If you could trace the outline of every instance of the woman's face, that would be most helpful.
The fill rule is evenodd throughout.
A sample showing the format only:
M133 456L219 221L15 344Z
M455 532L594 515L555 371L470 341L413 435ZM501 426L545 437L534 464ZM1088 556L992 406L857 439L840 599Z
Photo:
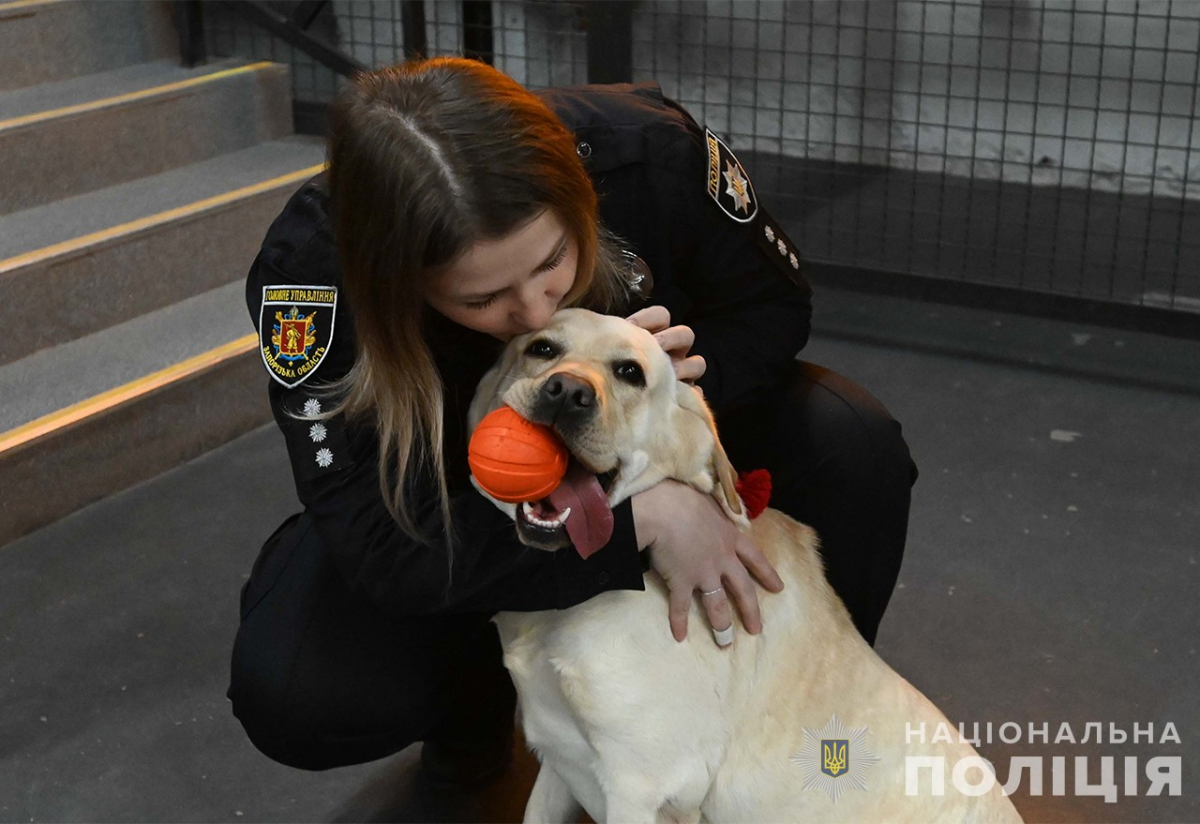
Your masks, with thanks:
M426 284L424 296L430 306L456 323L506 341L518 335L544 328L574 283L578 259L577 244L557 215L548 209L502 238L478 241L464 254L432 276Z

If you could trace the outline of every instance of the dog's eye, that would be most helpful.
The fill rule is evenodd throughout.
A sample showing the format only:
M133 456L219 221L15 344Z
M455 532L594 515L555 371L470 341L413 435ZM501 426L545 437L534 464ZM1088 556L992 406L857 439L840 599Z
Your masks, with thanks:
M550 342L543 339L537 339L530 343L525 352L527 356L544 359L551 359L558 356L557 350Z
M618 361L613 366L613 370L615 375L622 380L632 385L642 387L646 386L645 377L641 365L635 361L630 360L626 361Z

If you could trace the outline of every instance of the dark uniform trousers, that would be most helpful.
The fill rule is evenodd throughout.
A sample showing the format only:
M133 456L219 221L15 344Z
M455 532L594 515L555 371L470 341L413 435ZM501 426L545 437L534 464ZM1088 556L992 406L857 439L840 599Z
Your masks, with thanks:
M495 738L512 727L517 695L504 667L498 633L486 614L430 618L415 616L399 625L348 592L305 514L290 519L267 541L242 595L241 625L234 646L230 700L253 743L270 758L295 767L314 770L365 762L388 756L417 741L441 738L468 741ZM871 644L895 584L905 543L911 486L918 476L898 424L872 395L844 377L812 364L797 360L782 387L718 416L719 435L738 471L767 468L773 476L772 506L817 529L828 578L847 606L860 632ZM688 632L708 632L708 626L692 626Z

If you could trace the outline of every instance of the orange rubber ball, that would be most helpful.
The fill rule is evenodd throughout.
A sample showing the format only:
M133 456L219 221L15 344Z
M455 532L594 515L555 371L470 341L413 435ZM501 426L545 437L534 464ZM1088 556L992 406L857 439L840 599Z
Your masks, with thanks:
M557 487L566 473L569 455L565 445L549 427L528 422L509 406L503 406L485 416L474 431L468 447L468 462L472 473L479 485L491 496L506 503L533 502L545 497Z

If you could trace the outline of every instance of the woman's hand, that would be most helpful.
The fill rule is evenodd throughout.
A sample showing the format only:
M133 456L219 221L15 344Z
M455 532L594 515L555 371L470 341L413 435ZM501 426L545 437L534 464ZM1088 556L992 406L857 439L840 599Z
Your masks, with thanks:
M681 325L671 326L669 312L665 307L656 305L642 309L627 318L629 322L652 333L661 346L671 357L677 379L691 383L700 378L705 373L706 363L700 355L687 356L696 337L690 327Z
M651 564L669 586L669 620L673 636L678 642L686 639L688 618L693 593L724 589L712 595L700 597L714 633L730 630L733 625L729 596L735 600L744 625L751 634L758 634L762 627L757 594L750 572L771 592L780 592L785 584L757 546L730 521L713 498L683 483L669 480L633 496L632 507L639 546L646 547Z

